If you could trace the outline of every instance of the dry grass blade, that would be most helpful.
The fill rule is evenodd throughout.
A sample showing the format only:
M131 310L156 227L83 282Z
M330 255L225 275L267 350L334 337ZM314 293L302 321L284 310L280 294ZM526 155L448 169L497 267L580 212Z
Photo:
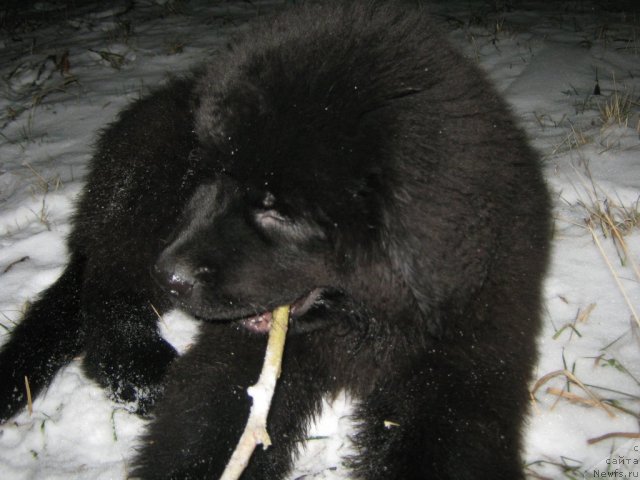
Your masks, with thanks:
M531 391L533 397L540 387L552 379L559 376L563 376L583 390L591 399L593 405L603 410L611 417L616 417L615 413L582 382L572 373L565 369L551 372L540 378L535 384Z
M589 444L594 444L606 440L610 438L621 438L636 439L640 439L640 433L626 432L612 432L601 436L590 439L586 442Z
M603 247L590 221L587 221L587 226L591 234L594 241L614 278L614 279L628 306L631 312L633 318L638 326L640 327L640 319L634 307L627 294L626 290L623 285L618 275L605 252Z
M578 201L578 205L582 207L588 215L589 219L599 227L605 237L612 237L616 243L616 248L619 247L617 243L625 244L622 240L623 236L631 232L640 225L640 196L631 206L625 207L620 201L616 202L604 191L597 185L592 176L589 167L585 163L584 167L586 178L585 180L575 166L573 167L582 188L581 193L575 186L574 188L579 197L582 197L582 191L586 195L587 199Z
M163 317L162 316L155 306L151 303L150 302L150 306L153 311L157 317L159 321L163 321Z
M556 396L561 397L573 403L578 403L593 407L599 407L598 402L592 399L585 398L581 396L567 391L552 387L550 387L545 390L548 394Z
M25 383L25 387L27 398L27 404L28 412L30 416L33 414L33 410L32 395L31 393L29 381L27 376L25 376L24 379Z
M632 95L627 92L625 93L621 93L616 89L615 89L612 96L602 105L600 107L600 113L602 121L606 125L611 125L616 124L620 126L628 127L630 117L633 111L633 108L638 105L633 99Z
M546 393L566 400L572 403L581 404L586 406L599 408L601 406L599 402L592 399L586 398L571 392L553 387L550 387L545 390ZM606 405L617 410L618 411L637 418L637 414L636 413L614 403L601 401L602 405Z
M597 304L595 303L591 303L583 310L579 310L577 315L576 318L576 323L585 323L589 318L594 309L596 308Z
M638 203L636 202L635 210L631 211L623 207L619 207L618 220L614 219L615 213L612 213L611 201L605 201L605 208L598 213L599 220L602 230L608 232L612 239L620 257L624 264L628 262L634 271L636 276L640 281L640 272L631 254L630 256L627 244L623 237L627 233L633 228L638 226L640 219L640 212L638 212Z
M593 139L580 130L578 130L571 124L571 131L567 133L564 139L551 150L551 155L554 155L577 149L592 142Z

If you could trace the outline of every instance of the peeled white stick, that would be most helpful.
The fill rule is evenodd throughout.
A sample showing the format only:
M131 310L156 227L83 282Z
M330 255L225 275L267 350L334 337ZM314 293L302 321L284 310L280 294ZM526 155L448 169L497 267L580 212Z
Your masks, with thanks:
M265 450L272 444L266 429L267 418L275 388L276 382L280 375L282 358L289 318L289 305L276 308L272 314L273 318L263 365L258 381L247 389L248 394L252 397L253 401L246 427L222 475L219 480L237 480L245 469L257 444L262 444Z

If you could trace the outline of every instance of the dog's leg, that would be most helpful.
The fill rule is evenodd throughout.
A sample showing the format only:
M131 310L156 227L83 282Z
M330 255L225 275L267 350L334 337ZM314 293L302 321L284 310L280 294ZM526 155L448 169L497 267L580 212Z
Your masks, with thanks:
M82 325L79 312L83 262L74 256L61 276L53 285L43 292L40 298L30 306L21 322L12 330L10 338L0 351L0 422L5 421L27 403L25 379L27 379L31 393L34 397L50 383L57 371L71 360L81 350L83 343Z
M524 374L519 367L511 368L507 361L492 363L486 354L472 358L468 352L448 351L444 348L433 350L397 376L381 381L361 405L357 415L361 421L361 430L356 437L356 444L361 454L353 464L359 478L370 480L475 479L493 479L516 480L523 478L520 456L519 421L529 402L525 379L516 377Z
M86 353L84 360L84 372L104 387L115 400L130 404L131 409L141 414L147 414L162 392L167 369L177 353L160 335L157 328L158 316L148 296L132 288L121 290L122 285L106 286L101 280L96 286L88 282L84 285L83 312L87 324Z
M151 426L135 465L134 476L145 479L168 478L219 478L242 433L248 418L251 402L246 389L257 381L263 361L267 337L251 333L236 325L222 324L204 324L198 341L172 368L165 396L158 406L156 420ZM301 336L288 339L285 349L281 376L277 385L268 420L267 428L273 444L265 451L259 445L241 479L246 480L283 479L290 468L295 444L303 439L307 419L320 408L323 388L322 377L317 380L308 369L315 363ZM317 362L313 368L320 368Z

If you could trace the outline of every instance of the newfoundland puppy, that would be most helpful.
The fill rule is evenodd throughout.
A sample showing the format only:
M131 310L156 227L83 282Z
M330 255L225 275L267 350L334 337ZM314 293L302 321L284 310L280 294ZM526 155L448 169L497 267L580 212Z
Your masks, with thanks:
M220 475L243 429L251 403L245 389L258 378L274 307L291 304L290 330L268 424L273 446L256 452L242 478L248 480L285 479L297 448L323 399L346 390L355 400L354 456L347 460L354 479L379 480L444 479L522 479L521 433L540 322L541 285L547 261L550 232L549 200L538 159L501 99L476 68L451 48L421 11L388 2L347 2L298 7L260 21L241 39L187 79L177 79L127 108L101 136L69 235L69 264L62 275L30 308L0 353L0 419L5 421L26 404L25 375L34 394L44 389L59 368L82 352L85 372L114 398L153 418L133 467L133 476L148 479L214 479ZM157 314L177 306L203 321L197 343L181 358L157 331Z

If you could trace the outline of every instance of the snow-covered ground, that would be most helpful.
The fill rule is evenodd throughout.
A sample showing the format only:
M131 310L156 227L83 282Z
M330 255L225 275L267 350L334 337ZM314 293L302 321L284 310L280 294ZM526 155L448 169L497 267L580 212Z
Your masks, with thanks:
M453 40L474 61L479 62L507 98L545 160L547 178L555 199L555 233L553 258L545 291L545 327L540 339L541 358L535 373L525 459L530 478L640 478L640 219L640 13L612 7L617 2L518 2L520 9L491 9L506 2L450 0L432 6L433 13ZM79 191L96 132L113 118L119 109L174 73L184 72L225 46L230 33L242 28L247 19L283 5L285 1L228 2L139 0L130 6L126 1L98 3L67 11L57 2L35 2L30 16L8 16L0 35L0 329L3 341L26 307L26 303L58 276L66 260L64 241L74 198ZM0 428L0 479L123 479L144 422L106 399L102 391L83 377L77 360L59 374L53 385L34 404L32 414L24 412ZM291 478L348 479L336 453L348 449L348 403L340 398L333 413L313 434L312 447ZM176 345L187 346L197 326L176 312L163 320L162 329Z

